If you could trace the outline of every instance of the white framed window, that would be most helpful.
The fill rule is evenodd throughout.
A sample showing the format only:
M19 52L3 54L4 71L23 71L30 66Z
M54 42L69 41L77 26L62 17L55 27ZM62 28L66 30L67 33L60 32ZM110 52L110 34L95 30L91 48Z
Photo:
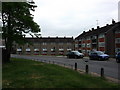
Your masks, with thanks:
M82 53L85 53L85 50L82 50Z
M17 52L21 52L23 50L19 48L18 47Z
M85 43L81 45L83 46L81 47L85 47Z
M87 47L90 48L91 46L90 42L88 45L87 43Z
M59 44L59 45L63 45L65 43L62 42L60 43Z
M55 43L53 42L51 42L51 45L55 45Z
M47 45L47 43L45 42L43 42L42 45Z
M91 38L89 37L87 37L87 40L91 40Z
M27 47L26 52L30 52L31 50L32 49L28 48Z
M120 33L120 30L116 30L118 31L115 31L115 33Z
M75 47L78 47L78 44L75 44Z
M120 43L120 38L116 38L115 41L115 43Z
M64 51L64 49L62 48L60 48L59 51Z
M116 53L120 51L120 48L116 48L115 51Z
M105 42L99 42L99 47L105 47Z
M104 38L106 36L104 34L100 34L99 37L100 38Z
M71 43L67 42L67 45L71 45Z
M73 49L69 48L68 47L67 51L71 51Z
M36 48L35 47L34 52L38 52L40 50Z
M47 52L47 49L45 48L42 49L43 52Z
M91 50L87 50L88 55L89 54Z

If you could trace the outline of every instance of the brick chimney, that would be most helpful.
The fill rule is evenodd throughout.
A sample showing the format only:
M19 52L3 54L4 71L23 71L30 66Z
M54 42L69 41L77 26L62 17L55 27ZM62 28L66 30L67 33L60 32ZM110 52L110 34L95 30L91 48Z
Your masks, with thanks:
M115 24L115 22L113 18L112 20L112 24Z

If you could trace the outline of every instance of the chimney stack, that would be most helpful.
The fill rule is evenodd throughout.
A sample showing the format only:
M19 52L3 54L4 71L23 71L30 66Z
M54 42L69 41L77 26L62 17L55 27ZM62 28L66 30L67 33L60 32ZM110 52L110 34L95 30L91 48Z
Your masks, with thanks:
M113 18L112 20L112 24L115 24L115 22Z
M101 27L97 26L97 30L98 29Z
M95 28L92 28L92 32L94 29Z

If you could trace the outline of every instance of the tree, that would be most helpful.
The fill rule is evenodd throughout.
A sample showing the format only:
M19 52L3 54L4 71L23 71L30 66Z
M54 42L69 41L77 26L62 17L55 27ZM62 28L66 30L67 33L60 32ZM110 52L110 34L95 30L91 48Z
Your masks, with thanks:
M31 11L35 11L35 8L38 6L33 5L36 3L32 2L2 2L2 19L3 25L2 29L3 33L2 36L3 34L3 39L5 39L6 54L7 56L7 62L10 61L10 55L13 42L20 43L22 44L26 42L23 33L27 33L31 32L35 33L36 32L40 32L40 29L38 24L33 21L33 15L29 12Z

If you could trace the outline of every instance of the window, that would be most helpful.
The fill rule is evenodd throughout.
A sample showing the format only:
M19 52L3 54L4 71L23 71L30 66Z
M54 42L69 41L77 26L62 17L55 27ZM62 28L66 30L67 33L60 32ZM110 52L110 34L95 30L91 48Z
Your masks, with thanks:
M27 47L26 52L30 52L31 50L32 49L28 48Z
M35 48L34 51L35 52L39 52L39 49Z
M87 47L90 48L91 46L90 42L88 45L87 43Z
M100 34L99 37L100 38L104 38L106 36L104 34Z
M116 48L115 53L116 51L116 53L120 51L120 48Z
M115 31L115 33L120 33L120 30L116 30L118 31Z
M67 45L71 45L71 43L67 42Z
M90 37L87 37L87 40L90 40Z
M78 44L75 44L75 47L78 47Z
M85 43L81 45L83 46L81 47L85 47Z
M18 47L17 52L21 52L22 50L23 49L19 48Z
M43 48L43 52L47 52L47 49L45 48Z
M105 43L103 42L99 42L99 47L105 47Z
M73 49L68 48L67 51L71 51Z
M51 42L51 45L55 45L55 43L53 42Z
M43 42L42 45L47 45L47 43L45 42Z
M82 53L85 53L85 50L82 50Z
M62 41L60 44L59 42L59 45L63 45Z
M120 38L116 38L115 42L118 43L120 43Z

